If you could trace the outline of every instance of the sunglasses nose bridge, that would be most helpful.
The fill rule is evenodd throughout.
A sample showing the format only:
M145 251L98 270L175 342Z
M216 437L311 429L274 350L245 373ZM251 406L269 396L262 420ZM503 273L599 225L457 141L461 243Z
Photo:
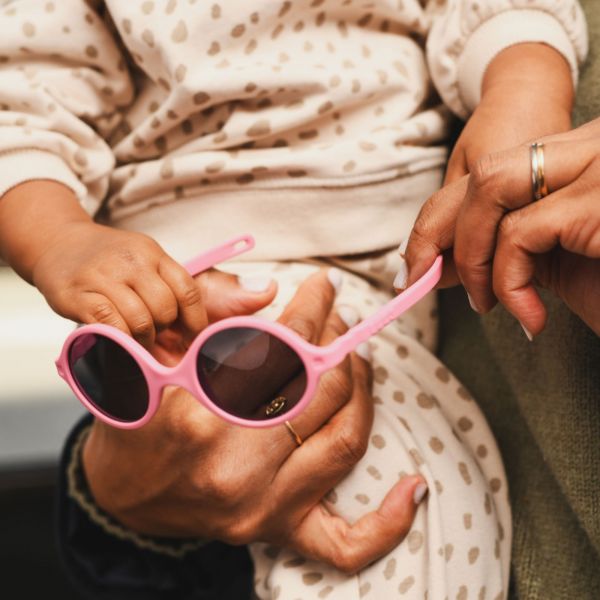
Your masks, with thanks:
M160 373L160 377L163 387L168 386L175 386L180 387L193 394L195 390L197 379L195 372L185 365L185 361L179 362L179 364L172 368L165 368L165 370Z

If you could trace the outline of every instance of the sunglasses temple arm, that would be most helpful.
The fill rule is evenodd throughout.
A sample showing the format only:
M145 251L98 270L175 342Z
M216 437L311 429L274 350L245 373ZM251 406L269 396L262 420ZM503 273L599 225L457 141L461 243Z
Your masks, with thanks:
M394 299L389 302L378 311L351 329L331 344L322 349L328 353L323 368L330 368L342 361L344 357L387 325L413 306L431 291L440 279L442 272L442 257L438 256L428 271L414 284L401 293Z
M255 243L254 238L250 235L244 235L232 239L208 251L198 255L185 263L184 267L190 275L194 276L218 264L248 251L255 247Z

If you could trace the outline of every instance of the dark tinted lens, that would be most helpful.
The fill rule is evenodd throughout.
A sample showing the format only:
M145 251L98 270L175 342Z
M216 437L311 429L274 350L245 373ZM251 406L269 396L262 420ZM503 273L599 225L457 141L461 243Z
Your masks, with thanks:
M249 420L265 420L275 418L291 410L301 399L306 388L306 373L304 364L298 355L288 345L269 333L251 328L231 328L215 334L208 339L200 350L197 363L198 378L205 392L215 404L232 415Z
M128 352L115 342L103 336L95 334L86 334L77 338L69 349L69 362L72 374L79 388L92 403L109 417L126 422L136 421L143 417L148 407L149 392L145 378L137 363Z

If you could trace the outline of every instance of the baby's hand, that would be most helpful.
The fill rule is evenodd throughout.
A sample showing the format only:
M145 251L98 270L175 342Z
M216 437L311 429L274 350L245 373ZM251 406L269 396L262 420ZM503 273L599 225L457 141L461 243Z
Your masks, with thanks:
M65 226L60 236L37 260L32 271L33 284L40 290L53 310L65 317L81 323L102 323L111 325L133 336L146 347L152 347L157 332L177 322L190 338L206 326L207 318L200 287L182 266L167 255L158 243L143 234L113 229L91 222L76 222Z

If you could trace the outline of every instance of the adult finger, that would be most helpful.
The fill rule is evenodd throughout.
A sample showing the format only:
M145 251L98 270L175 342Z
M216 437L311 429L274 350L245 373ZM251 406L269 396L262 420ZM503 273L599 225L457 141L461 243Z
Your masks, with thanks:
M272 484L274 506L288 506L288 518L297 521L306 514L308 510L320 501L324 495L346 476L366 452L372 425L374 412L371 392L372 376L369 362L353 353L351 359L353 388L350 400L329 418L325 424L305 440L303 444L290 454L277 473ZM299 481L303 482L302 486L298 486Z
M448 185L468 174L468 168L466 155L463 147L461 143L457 142L449 158L444 179L444 186Z
M184 267L167 255L163 255L158 266L158 273L171 290L177 300L178 310L178 318L188 339L194 338L208 324L206 311L200 287Z
M304 411L292 421L293 428L305 440L319 429L343 406L349 401L354 390L354 383L350 357L346 357L340 364L324 373L321 377L313 398ZM354 307L342 305L330 313L324 326L320 342L325 347L345 333L359 321L359 313ZM287 459L289 453L282 458Z
M423 275L431 266L438 255L443 253L452 247L454 243L454 232L456 220L468 186L468 177L466 176L451 184L446 186L431 196L421 209L410 236L404 255L408 275L404 282L400 276L394 284L397 289L403 289L412 284ZM451 262L444 261L444 271L438 287L447 287L458 283L453 267Z
M510 150L487 156L479 161L470 174L466 196L459 213L455 231L454 258L458 274L469 295L473 309L483 313L488 311L497 303L492 287L492 267L499 224L507 212L519 209L532 202L530 146L523 145ZM594 155L591 142L579 140L575 142L555 141L545 142L544 147L546 180L550 190L557 190L577 178L586 167Z
M295 549L305 556L327 563L346 573L353 574L388 553L402 541L410 529L419 503L423 498L426 484L420 475L405 477L390 490L377 510L367 514L357 521L354 525L350 525L340 517L332 515L320 504L313 507L294 533L291 541Z
M196 282L200 285L202 295L205 300L205 305L209 322L214 322L228 317L252 314L263 308L272 302L277 292L277 284L272 278L265 276L238 276L215 269L211 269L195 277Z
M559 245L567 251L591 258L600 258L600 214L593 182L600 180L600 165L597 161L576 181L538 202L508 214L500 223L493 272L494 291L499 300L520 322L529 338L539 334L545 326L546 310L533 284L538 256L545 254Z
M337 290L341 284L342 275L338 269L332 268L330 269L323 269L309 276L299 287L295 295L279 317L278 321L294 331L303 338L312 343L319 343L324 326L331 311Z

